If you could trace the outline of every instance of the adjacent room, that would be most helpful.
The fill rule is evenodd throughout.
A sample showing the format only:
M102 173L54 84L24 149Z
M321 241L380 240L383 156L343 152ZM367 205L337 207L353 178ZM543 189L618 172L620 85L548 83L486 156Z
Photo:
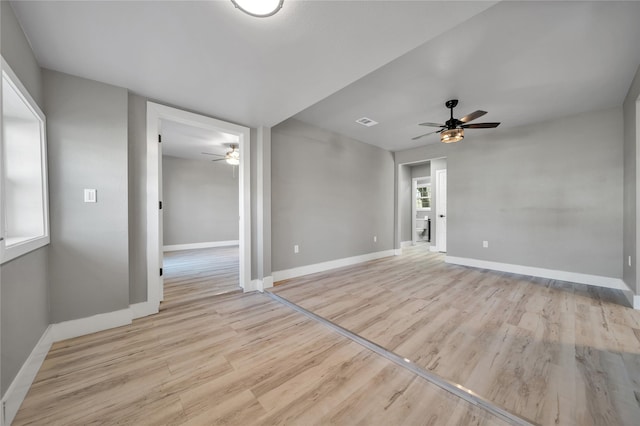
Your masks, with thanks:
M640 86L640 1L397 1L233 0L140 2L66 1L0 1L1 96L0 181L0 425L90 424L495 425L640 425L640 233L639 220Z

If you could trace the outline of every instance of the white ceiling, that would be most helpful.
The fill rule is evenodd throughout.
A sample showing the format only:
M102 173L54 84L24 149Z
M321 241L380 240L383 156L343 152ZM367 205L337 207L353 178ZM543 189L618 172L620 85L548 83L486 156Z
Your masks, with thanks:
M450 117L444 102L455 97L460 101L453 114L458 118L476 110L483 110L489 113L473 122L502 122L499 129L478 129L465 131L465 142L477 132L487 132L610 107L621 106L640 62L640 2L590 2L502 2L343 89L295 116L301 120L374 145L393 151L439 142L439 135L435 134L415 141L411 138L436 129L416 125L424 121L443 123ZM364 116L379 122L376 126L368 128L353 121Z
M490 6L496 2L364 1L286 1L281 11L271 18L255 18L238 11L229 0L188 2L178 1L69 1L35 1L13 2L12 6L32 46L38 61L43 67L123 87L156 100L209 114L221 119L253 127L275 125L383 65Z
M410 139L429 130L416 124L425 121L443 122L449 117L443 103L450 98L461 99L455 114L459 117L480 108L490 112L477 121L502 121L497 130L469 130L466 140L475 132L488 132L582 112L621 105L640 60L640 2L499 2L373 1L285 1L283 10L269 19L252 18L235 9L229 0L202 2L15 2L11 3L42 66L123 87L163 103L173 104L247 126L271 126L291 117L394 151L437 141L436 134L415 142ZM369 129L353 122L364 115L381 123Z
M163 155L171 156L185 159L209 161L222 158L229 151L232 144L238 144L239 140L238 136L214 130L195 127L167 120L162 120L161 126L162 142L162 151Z

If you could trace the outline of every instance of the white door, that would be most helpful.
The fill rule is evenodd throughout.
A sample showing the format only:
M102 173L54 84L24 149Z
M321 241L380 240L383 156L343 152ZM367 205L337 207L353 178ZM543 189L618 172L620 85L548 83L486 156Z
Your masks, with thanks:
M162 166L162 145L160 142L161 135L159 133L159 142L158 169L159 201L160 199L159 212L159 227L158 231L159 241L159 264L162 271L163 268L164 249L163 248L164 244L163 239L163 213L164 209L163 200ZM164 278L162 273L159 278L159 300L164 301ZM161 130L162 121L159 125Z
M447 169L436 170L436 243L437 251L442 252L446 252L447 250L446 242L447 224Z

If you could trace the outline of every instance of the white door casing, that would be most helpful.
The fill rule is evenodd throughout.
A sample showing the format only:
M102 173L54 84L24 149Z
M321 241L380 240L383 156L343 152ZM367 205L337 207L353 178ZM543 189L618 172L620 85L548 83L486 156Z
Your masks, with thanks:
M436 170L436 243L437 251L442 252L446 252L447 250L446 238L447 232L447 169Z
M160 271L163 256L162 247L162 225L159 204L161 200L161 158L162 153L158 137L160 130L161 120L167 120L195 127L218 130L238 136L239 140L240 161L239 168L239 186L240 190L239 205L239 240L240 286L246 290L251 289L251 262L250 177L250 128L151 102L147 102L147 302L149 310L157 312L163 295Z

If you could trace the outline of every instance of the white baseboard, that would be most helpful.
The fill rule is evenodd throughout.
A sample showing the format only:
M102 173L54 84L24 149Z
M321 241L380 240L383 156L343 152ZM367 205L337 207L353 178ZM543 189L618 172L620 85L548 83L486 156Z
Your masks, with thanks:
M413 245L413 241L402 241L401 244L401 248L409 247Z
M252 280L250 288L244 288L244 292L254 291L258 291L263 292L265 289L273 287L273 283L274 281L272 276L271 276L260 279L256 279Z
M630 290L622 279L609 277L556 270L534 267L473 259L450 256L445 256L445 262L447 263L506 272L564 281L621 290L626 292ZM637 303L633 303L634 307Z
M402 248L398 248L393 250L393 254L394 256L398 256L402 255Z
M634 295L634 293L630 290L623 290L624 293L628 301L633 308L637 310L640 310L640 295Z
M151 315L159 312L159 307L157 303L156 304L146 301L148 302L143 302L130 305L129 309L131 310L132 315L132 319L136 319Z
M6 425L10 425L15 417L39 370L53 342L52 326L50 325L46 329L12 382L5 393L2 402L5 416L4 420Z
M233 246L239 246L239 240L229 240L227 241L204 242L198 243L183 244L171 245L167 245L163 246L163 252L172 251L186 250L197 249L218 247Z
M53 341L59 341L81 336L113 328L125 325L131 324L133 319L133 314L131 309L127 308L122 310L94 315L89 317L57 323L52 325Z
M243 291L244 292L258 291L260 283L260 280L256 279L250 281L249 286L244 288Z
M274 271L272 274L272 278L274 282L293 278L306 275L351 265L385 257L393 256L396 254L396 250L387 250L353 257L338 259L330 261L298 267L280 271Z
M273 276L263 277L263 285L262 283L263 289L272 288L273 286L274 280Z

